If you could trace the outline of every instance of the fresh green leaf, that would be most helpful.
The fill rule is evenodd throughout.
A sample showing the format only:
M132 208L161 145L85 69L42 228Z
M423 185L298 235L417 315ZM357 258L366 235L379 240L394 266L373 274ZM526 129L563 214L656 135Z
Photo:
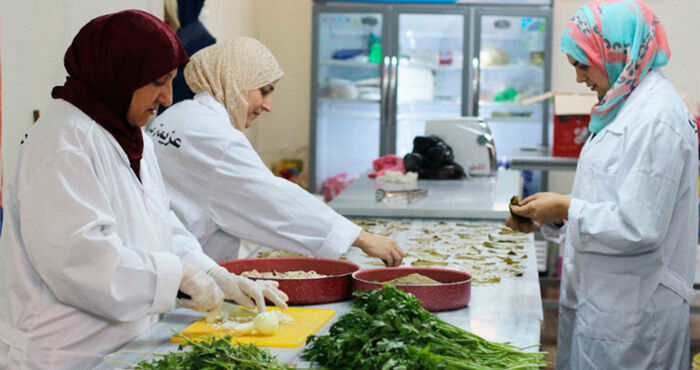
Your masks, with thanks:
M200 342L196 342L178 333L178 335L186 340L185 344L178 346L181 351L157 355L161 357L150 361L146 360L137 364L136 369L180 370L213 369L255 370L259 369L274 370L288 370L294 368L281 363L269 352L254 345L231 345L231 335L220 338L206 338Z
M329 330L329 335L309 337L301 358L328 368L341 369L490 369L533 369L548 365L544 360L544 352L525 352L509 344L493 343L446 322L421 307L418 299L390 285L384 285L383 289L370 291L358 294L351 311L341 317Z

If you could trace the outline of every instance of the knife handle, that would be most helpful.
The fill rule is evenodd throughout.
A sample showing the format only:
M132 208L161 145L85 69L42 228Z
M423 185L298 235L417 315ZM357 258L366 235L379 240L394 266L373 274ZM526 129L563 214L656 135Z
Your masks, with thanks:
M177 298L180 299L191 299L191 296L179 290L178 290L177 294Z
M177 296L175 296L179 299L191 299L191 296L179 290L178 289ZM226 299L224 299L224 302L235 305L238 305L238 303L232 300Z

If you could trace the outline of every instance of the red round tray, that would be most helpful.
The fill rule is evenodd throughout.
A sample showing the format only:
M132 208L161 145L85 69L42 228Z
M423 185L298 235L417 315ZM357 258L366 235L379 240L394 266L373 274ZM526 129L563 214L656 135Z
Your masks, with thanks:
M270 272L274 271L281 272L296 271L300 270L307 271L313 270L320 274L330 276L319 278L282 279L278 278L251 278L256 279L273 280L279 282L279 288L289 296L288 305L306 305L335 302L350 299L352 292L352 283L351 274L359 270L360 266L347 261L319 258L295 257L272 257L268 258L257 258L223 261L219 264L231 272L237 274L255 269L260 272Z
M404 285L400 284L394 285L399 289L414 295L421 301L421 306L428 311L435 312L458 309L468 305L470 298L472 276L465 272L440 268L416 267L398 267L394 268L380 268L363 270L353 273L353 288L356 292L382 288L384 282L413 273L418 273L443 283L439 285Z

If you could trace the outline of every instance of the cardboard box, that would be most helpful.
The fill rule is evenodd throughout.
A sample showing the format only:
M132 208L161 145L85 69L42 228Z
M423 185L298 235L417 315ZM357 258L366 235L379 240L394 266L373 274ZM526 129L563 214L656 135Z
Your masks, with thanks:
M598 101L596 94L581 94L559 93L551 92L524 100L522 104L529 104L537 102L553 97L554 103L553 136L552 155L559 157L578 157L588 135L588 126L590 119L590 112L592 108Z

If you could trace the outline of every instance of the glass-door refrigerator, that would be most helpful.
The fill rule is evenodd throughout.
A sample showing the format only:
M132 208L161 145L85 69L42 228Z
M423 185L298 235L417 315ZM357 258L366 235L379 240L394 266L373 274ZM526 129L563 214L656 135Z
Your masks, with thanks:
M508 166L512 154L516 148L548 146L549 101L526 105L522 104L522 100L550 91L551 29L551 10L544 9L476 8L475 13L475 29L474 56L471 64L474 69L473 87L475 91L474 114L486 119L491 130L501 165ZM539 171L526 171L523 176L524 184L524 195L540 190L541 175Z
M310 156L310 185L312 191L319 191L324 179L345 173L351 179L371 169L372 161L382 155L391 154L402 156L411 151L414 137L424 134L426 120L479 115L488 119L495 129L496 150L499 155L508 156L513 147L545 143L547 111L546 103L528 107L518 104L524 98L549 89L549 53L548 36L551 20L549 7L481 7L465 4L418 4L316 2L314 6ZM541 3L546 0L527 0Z
M325 7L323 11L314 6L314 28L311 114L312 118L310 152L310 185L313 191L319 190L322 180L345 172L351 178L369 169L372 161L389 150L382 147L387 145L386 118L388 88L390 61L385 51L388 9L383 7L338 5Z
M549 12L531 10L526 12L503 9L476 9L476 28L478 32L475 42L475 56L472 63L475 69L474 86L477 91L474 110L477 115L487 119L495 138L500 155L509 156L514 147L529 145L541 145L547 142L547 136L543 137L542 124L548 113L547 101L529 105L523 105L521 100L547 92L550 84L549 54L551 50L549 32ZM514 131L521 132L516 136L506 134Z
M398 58L397 76L392 76L396 82L395 99L389 99L390 108L388 116L389 133L393 135L389 151L402 157L413 150L413 137L424 135L426 121L431 119L460 117L467 114L467 104L463 104L468 98L465 86L468 80L464 54L468 54L468 42L464 42L468 34L468 13L462 8L429 9L423 8L398 7L392 17L396 22L392 33L398 37L395 54Z

